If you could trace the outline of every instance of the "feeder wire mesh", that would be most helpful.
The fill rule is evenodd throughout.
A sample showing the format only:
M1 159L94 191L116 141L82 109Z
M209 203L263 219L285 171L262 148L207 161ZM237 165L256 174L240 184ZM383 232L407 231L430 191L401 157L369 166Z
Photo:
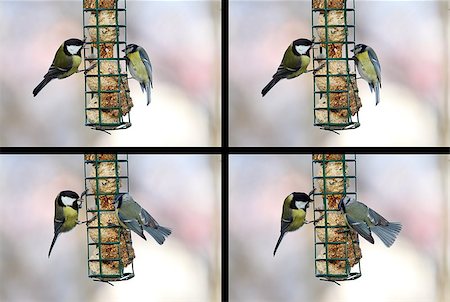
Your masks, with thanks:
M89 38L86 44L89 49L89 54L85 47L84 52L84 60L85 66L90 65L89 71L85 73L85 125L97 130L112 130L125 129L131 126L130 111L133 105L129 92L126 59L119 56L126 47L126 0L84 0L83 7L83 24L84 36Z
M350 49L354 49L355 43L355 0L312 0L312 35L319 38L319 42L315 41L315 44L320 44L320 50L313 48L314 88L314 125L330 131L354 129L360 126L358 112L361 106L356 80L355 65L349 53Z
M134 277L133 259L135 258L130 231L121 227L115 214L114 199L117 194L122 193L127 193L129 190L128 167L128 156L113 154L85 154L84 162L85 188L89 189L86 199L87 236L88 258L88 267L89 277L99 281L109 282L126 280Z
M354 280L361 276L360 264L360 260L362 256L357 234L347 226L345 219L338 208L339 202L343 196L348 195L356 198L357 187L356 186L356 155L334 154L313 154L312 159L312 168L314 196L314 220L318 221L315 225L314 230L315 252L315 275L322 280L337 282L336 281Z

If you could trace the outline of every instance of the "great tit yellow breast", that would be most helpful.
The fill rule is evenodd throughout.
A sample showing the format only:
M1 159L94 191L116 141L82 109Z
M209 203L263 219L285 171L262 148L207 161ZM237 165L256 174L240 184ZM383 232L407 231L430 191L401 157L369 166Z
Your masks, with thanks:
M146 68L140 56L139 51L136 51L131 53L127 54L127 56L130 61L131 66L134 70L134 74L136 74L139 79L139 81L143 81L148 82L149 76L148 76Z
M73 55L72 58L73 64L71 70L69 71L70 75L78 71L78 68L81 62L81 57L77 55Z
M304 73L306 70L310 62L310 57L306 55L302 55L301 58L301 66L299 70L297 72L293 73L291 77L296 77Z
M298 209L292 209L292 218L293 220L289 226L287 230L288 231L294 231L298 229L303 225L305 221L306 213L304 210Z
M369 57L368 50L363 52L355 55L359 62L357 66L358 69L361 75L366 77L371 81L373 82L378 81L376 70Z
M61 228L61 232L65 232L69 231L74 228L77 224L78 220L78 212L74 209L71 207L67 206L63 208L63 211L65 220Z

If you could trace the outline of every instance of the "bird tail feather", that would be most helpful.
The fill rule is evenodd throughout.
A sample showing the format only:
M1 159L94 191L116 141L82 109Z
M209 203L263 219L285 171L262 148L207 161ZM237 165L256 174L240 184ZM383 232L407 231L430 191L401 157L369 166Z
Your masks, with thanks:
M167 228L161 226L157 226L157 228L153 228L148 226L144 226L144 230L150 234L160 245L163 244L167 236L168 236L171 234L171 230Z
M48 258L49 258L54 245L58 236L58 234L55 234L52 241L48 254Z
M399 223L394 222L390 222L387 226L382 226L380 225L371 227L371 229L381 240L387 247L393 246L392 245L396 239L397 236L400 232L403 226Z
M44 77L44 79L35 87L33 91L33 95L34 97L49 83L53 78L48 77Z
M149 82L145 84L145 88L147 96L147 107L150 104L151 100L151 86L150 82Z
M277 250L285 234L283 233L281 233L275 247L273 254L274 257L275 255Z
M380 84L378 83L377 82L374 86L374 88L376 96L376 104L377 106L380 101Z
M273 86L281 80L282 79L278 77L274 77L262 90L261 92L263 97L264 97Z

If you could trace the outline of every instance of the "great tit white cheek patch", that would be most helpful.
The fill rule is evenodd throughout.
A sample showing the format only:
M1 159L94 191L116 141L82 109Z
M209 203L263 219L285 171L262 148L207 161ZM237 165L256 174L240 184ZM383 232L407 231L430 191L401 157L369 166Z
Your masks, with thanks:
M295 47L298 53L302 54L306 54L311 47L312 46L306 45L299 45L295 46Z
M70 197L64 196L62 196L61 199L62 203L67 206L71 206L76 199Z
M68 52L72 54L73 55L77 54L78 52L82 47L83 46L74 45L71 45L67 46L67 48Z

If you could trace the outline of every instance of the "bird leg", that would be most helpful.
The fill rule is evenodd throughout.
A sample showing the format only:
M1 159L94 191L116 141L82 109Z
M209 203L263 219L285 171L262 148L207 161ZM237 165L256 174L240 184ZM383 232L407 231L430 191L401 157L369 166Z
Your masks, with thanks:
M324 218L324 214L322 215L317 219L312 221L305 221L305 224L314 223L315 224L320 221L320 220Z
M96 67L97 65L97 63L95 63L91 65L87 68L82 70L78 70L76 73L84 72L85 74Z
M90 219L85 221L79 222L81 221L77 221L77 224L81 224L86 223L88 224L92 222L92 220L93 222L96 217L97 219L97 215L94 216Z

